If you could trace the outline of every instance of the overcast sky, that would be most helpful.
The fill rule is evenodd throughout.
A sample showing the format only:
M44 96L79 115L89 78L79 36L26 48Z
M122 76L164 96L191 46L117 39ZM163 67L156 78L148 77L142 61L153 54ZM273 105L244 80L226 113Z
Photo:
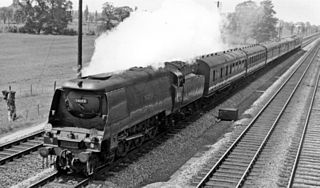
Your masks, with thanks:
M273 0L274 7L276 12L277 12L276 17L281 19L285 21L289 21L296 22L301 21L305 22L308 21L312 24L320 25L320 0ZM83 6L88 5L90 11L94 11L96 10L100 13L103 2L114 2L115 5L119 4L122 5L137 6L141 9L153 10L160 6L163 0L83 0ZM229 12L233 11L235 6L239 3L245 0L220 0L222 3L222 12ZM10 5L12 2L12 0L0 0L0 7ZM74 9L77 9L78 4L78 0L71 0L74 4ZM216 0L211 1L213 2L213 4ZM202 1L198 0L196 1Z

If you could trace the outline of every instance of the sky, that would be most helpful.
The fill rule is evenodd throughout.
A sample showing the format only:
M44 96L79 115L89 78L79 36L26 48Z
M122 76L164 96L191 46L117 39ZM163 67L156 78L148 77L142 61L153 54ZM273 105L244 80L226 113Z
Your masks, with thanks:
M320 11L320 0L273 0L274 8L277 13L276 17L282 20L289 22L296 22L301 21L305 22L308 21L312 24L316 25L320 25L320 14L317 12ZM114 5L128 5L133 7L136 6L141 9L150 10L155 10L160 7L163 0L83 0L83 6L88 5L90 11L96 11L100 12L102 7L103 2L113 2ZM232 12L235 6L245 0L220 0L222 3L222 12ZM0 0L0 7L10 5L12 2L12 0ZM78 0L71 0L74 5L74 9L77 9L78 5ZM218 0L214 0L212 2L214 3ZM198 0L196 1L202 1Z

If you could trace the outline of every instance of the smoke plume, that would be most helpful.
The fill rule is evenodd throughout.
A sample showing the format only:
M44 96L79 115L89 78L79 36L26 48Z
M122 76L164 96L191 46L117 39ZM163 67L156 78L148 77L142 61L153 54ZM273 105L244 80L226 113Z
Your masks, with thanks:
M164 61L183 60L187 61L197 56L210 53L224 49L221 41L220 32L220 17L215 3L208 0L164 0L160 8L151 12L139 9L131 14L131 16L118 25L114 30L103 34L95 40L95 51L90 62L89 66L84 69L83 75L89 75L107 72L112 72L121 71L136 66L146 66L150 65L157 68L163 65Z

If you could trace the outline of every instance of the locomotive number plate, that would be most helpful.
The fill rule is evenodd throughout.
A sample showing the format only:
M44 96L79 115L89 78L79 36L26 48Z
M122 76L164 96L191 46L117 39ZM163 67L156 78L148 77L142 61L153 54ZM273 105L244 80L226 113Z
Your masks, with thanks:
M86 99L75 99L75 102L81 104L87 104L88 102L88 100Z

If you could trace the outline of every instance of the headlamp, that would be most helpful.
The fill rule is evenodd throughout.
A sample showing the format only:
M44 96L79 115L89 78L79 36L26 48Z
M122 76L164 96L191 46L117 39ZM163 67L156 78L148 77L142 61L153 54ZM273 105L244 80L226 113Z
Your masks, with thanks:
M52 125L49 123L47 123L44 128L45 132L51 132L52 130Z

